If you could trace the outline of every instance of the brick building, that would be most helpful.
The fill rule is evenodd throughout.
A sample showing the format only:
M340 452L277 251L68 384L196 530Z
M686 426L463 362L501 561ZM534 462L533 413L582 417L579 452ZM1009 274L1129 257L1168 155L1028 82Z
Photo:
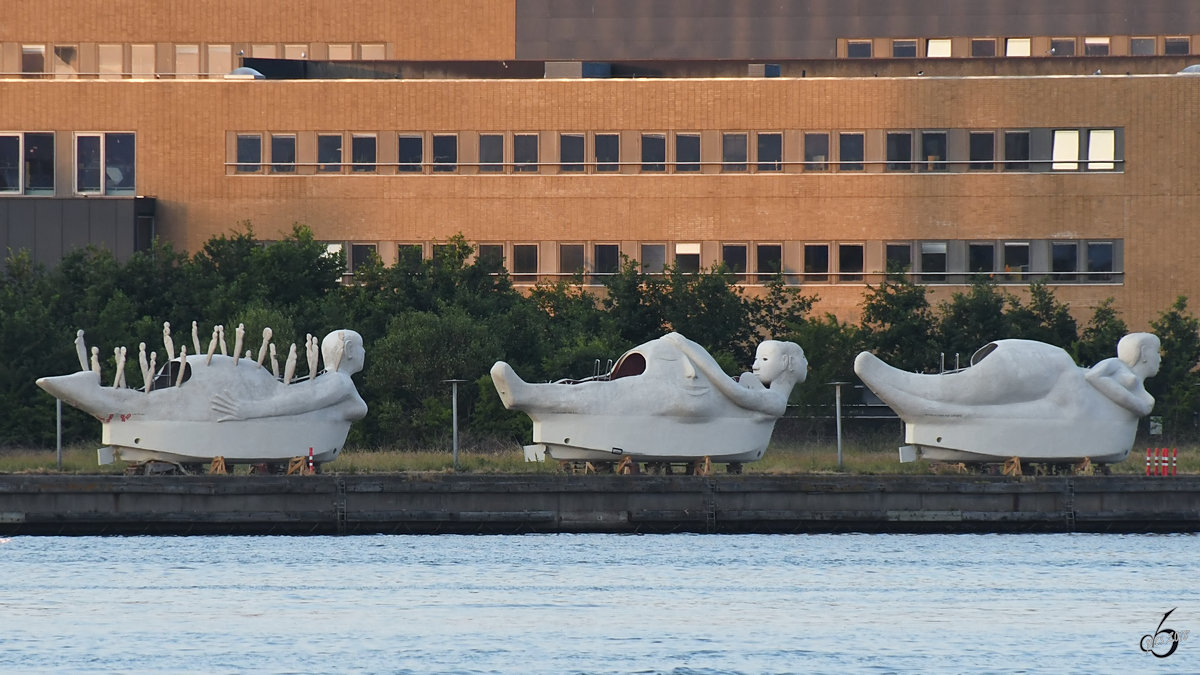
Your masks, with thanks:
M583 271L595 283L626 255L652 271L728 264L751 288L776 271L821 297L818 307L854 321L864 288L896 264L943 297L983 273L1019 290L1033 279L1044 280L1084 318L1100 300L1112 296L1132 327L1140 328L1178 295L1200 296L1200 273L1191 262L1200 242L1200 77L1180 72L1200 62L1200 16L1191 0L998 0L990 2L813 0L705 2L694 0L358 0L354 2L165 3L152 1L8 0L0 32L0 248L25 248L50 265L73 247L95 242L126 256L159 236L188 251L249 219L260 238L276 238L301 221L356 263L373 251L390 264L403 247L418 246L424 255L458 232L487 254L501 255L519 284Z

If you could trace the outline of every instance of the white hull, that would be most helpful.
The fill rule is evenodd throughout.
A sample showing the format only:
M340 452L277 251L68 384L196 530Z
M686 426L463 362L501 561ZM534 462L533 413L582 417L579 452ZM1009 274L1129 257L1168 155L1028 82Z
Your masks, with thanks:
M673 419L662 416L603 415L562 413L558 414L541 414L534 418L533 442L546 446L549 456L558 460L616 461L628 455L639 461L688 461L706 457L719 462L746 462L761 459L769 442L775 422L774 418L726 417L703 419Z
M1125 460L1133 445L1136 427L1123 420L1114 419L1106 421L1091 420L1086 424L1072 425L1061 420L1027 419L1002 424L995 420L949 420L945 418L919 419L905 423L905 442L916 447L920 458L936 461L999 462L1015 457L1034 462L1077 462L1086 457L1095 463L1115 463Z
M278 418L236 421L220 423L193 421L150 421L137 419L136 414L122 421L119 416L102 425L102 441L112 447L123 461L162 460L176 462L210 462L214 457L221 456L228 462L251 463L286 460L295 457L307 457L312 447L315 462L332 462L342 450L350 423L289 421L282 423Z

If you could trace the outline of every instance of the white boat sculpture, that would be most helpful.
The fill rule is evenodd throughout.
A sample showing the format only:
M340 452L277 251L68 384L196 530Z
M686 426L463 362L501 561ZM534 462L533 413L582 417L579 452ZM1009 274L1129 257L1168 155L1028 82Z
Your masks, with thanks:
M306 345L309 377L293 381L297 357L293 343L281 376L268 327L256 362L249 351L240 357L244 330L239 326L233 357L226 355L223 327L215 329L207 353L202 353L193 323L194 354L188 354L186 346L155 374L156 353L147 359L144 342L139 352L144 384L140 390L124 386L124 348L116 349L117 373L111 386L103 387L96 347L92 348L91 368L87 363L82 330L76 340L82 371L69 375L39 378L36 383L50 394L96 417L102 424L101 464L112 462L114 458L134 462L157 460L180 464L208 462L222 456L229 463L267 463L311 454L315 463L334 460L343 447L351 423L365 416L367 409L350 376L362 370L365 353L361 336L351 329L332 332L319 343L325 370L317 372L318 344L310 335ZM164 329L164 345L170 354L174 349L168 323ZM270 352L270 366L263 364Z
M1160 340L1151 333L1132 333L1119 340L1116 358L1107 359L1090 368L1080 368L1063 349L1036 341L1009 339L991 342L973 354L970 367L942 374L914 374L891 367L867 351L859 354L853 368L866 385L904 420L906 446L900 448L901 462L916 460L996 462L1016 457L1027 461L1068 463L1085 459L1102 464L1124 461L1132 447L1139 419L1151 413L1155 399L1143 388L1145 379L1158 373Z
M769 340L760 344L752 372L731 379L702 347L676 332L637 346L621 356L608 374L584 380L534 384L523 381L506 362L496 362L490 373L505 407L526 412L533 421L533 442L544 447L546 455L557 460L617 461L628 455L638 461L675 462L708 458L715 462L745 462L762 458L777 419L784 414L790 391L807 376L807 363L802 349L794 343Z

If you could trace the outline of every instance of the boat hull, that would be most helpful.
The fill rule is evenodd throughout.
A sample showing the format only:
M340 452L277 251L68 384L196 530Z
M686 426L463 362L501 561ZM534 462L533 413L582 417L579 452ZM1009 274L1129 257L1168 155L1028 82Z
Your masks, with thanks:
M533 415L533 443L544 445L550 458L559 460L616 461L628 455L639 461L686 461L706 457L718 462L743 462L761 459L769 443L775 422L775 418L723 417L702 419L644 415L544 414Z
M208 462L219 455L228 462L254 463L286 460L295 457L307 457L311 448L315 462L327 462L336 459L343 447L351 423L308 422L276 418L245 420L216 423L204 421L161 421L137 419L135 414L122 419L120 415L102 423L102 439L124 461L162 460L181 463Z

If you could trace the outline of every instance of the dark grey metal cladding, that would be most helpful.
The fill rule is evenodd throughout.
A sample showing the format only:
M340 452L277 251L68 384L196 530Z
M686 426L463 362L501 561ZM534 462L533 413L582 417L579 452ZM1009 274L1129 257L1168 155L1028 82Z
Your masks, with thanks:
M106 198L57 198L14 197L0 199L0 255L0 262L6 257L9 249L15 252L22 249L29 251L33 261L53 267L70 251L92 245L111 251L118 260L125 260L137 250L148 246L148 237L139 245L137 216L138 210L150 210L149 217L153 218L153 200L132 197Z
M545 60L746 59L833 59L838 38L901 37L1179 35L1200 33L1200 15L1193 0L618 0L516 0L516 54L518 59Z

